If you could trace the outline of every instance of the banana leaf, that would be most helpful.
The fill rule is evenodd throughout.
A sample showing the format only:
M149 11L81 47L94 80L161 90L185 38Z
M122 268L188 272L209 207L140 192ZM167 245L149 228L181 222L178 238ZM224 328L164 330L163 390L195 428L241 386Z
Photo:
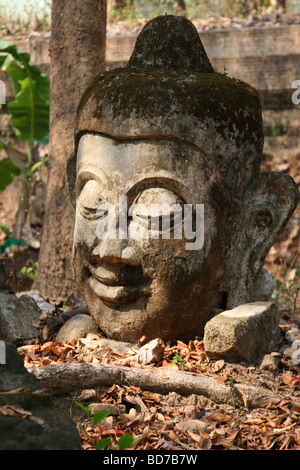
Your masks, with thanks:
M8 109L13 126L17 136L24 141L29 141L32 147L33 142L41 140L49 134L49 77L41 72L37 66L31 64L29 54L18 50L15 45L0 40L0 68L9 75L14 93L15 97L14 101L8 103Z
M9 158L6 158L0 161L0 192L1 192L13 181L14 177L20 174L21 170L14 165Z
M38 90L36 82L27 77L20 82L21 86L21 91L16 95L16 100L8 103L8 109L10 116L16 135L23 141L28 141L32 144L36 141L43 139L49 132L49 103L43 99Z

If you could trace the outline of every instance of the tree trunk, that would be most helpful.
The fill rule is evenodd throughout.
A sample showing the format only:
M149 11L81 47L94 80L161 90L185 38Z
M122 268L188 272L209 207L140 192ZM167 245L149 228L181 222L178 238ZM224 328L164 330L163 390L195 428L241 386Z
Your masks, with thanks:
M85 89L95 77L104 71L105 65L106 17L106 0L52 0L52 20L50 50L50 128L48 180L42 242L39 257L38 267L33 288L37 290L43 295L47 295L53 297L66 296L76 289L74 279L72 260L72 248L74 212L69 196L66 178L66 165L67 157L73 152L73 138L75 114L80 99Z

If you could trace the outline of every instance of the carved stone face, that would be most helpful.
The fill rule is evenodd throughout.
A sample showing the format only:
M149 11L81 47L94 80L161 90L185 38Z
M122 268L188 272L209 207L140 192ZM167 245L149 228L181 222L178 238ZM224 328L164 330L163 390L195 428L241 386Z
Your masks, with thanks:
M144 335L149 340L156 337L163 339L187 339L201 334L214 309L227 309L254 300L264 259L279 231L284 227L296 206L298 198L296 186L288 175L279 173L260 173L263 139L260 102L256 90L241 81L214 72L194 26L184 17L163 16L150 21L141 32L132 55L126 67L107 72L97 78L85 92L78 109L75 130L75 151L68 161L68 179L71 198L76 210L74 238L74 264L78 285L91 313L105 334L114 339L134 342Z
M145 334L148 338L158 336L168 338L179 333L189 335L192 331L200 333L210 314L210 309L222 302L222 296L217 287L221 273L217 268L208 286L206 280L208 270L212 269L210 255L217 233L218 220L211 195L212 187L222 183L214 167L197 149L177 143L165 141L140 141L124 143L98 135L85 134L81 137L77 153L76 218L74 237L74 256L78 285L99 325L106 334L112 338L133 341ZM224 255L219 243L219 259Z

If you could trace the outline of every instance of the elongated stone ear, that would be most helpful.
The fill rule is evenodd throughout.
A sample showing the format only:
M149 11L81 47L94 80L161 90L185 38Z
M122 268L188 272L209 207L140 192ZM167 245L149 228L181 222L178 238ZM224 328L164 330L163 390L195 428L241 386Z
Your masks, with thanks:
M73 206L75 207L76 205L76 194L75 190L76 180L76 153L73 153L68 157L67 162L67 168L66 170L67 174L67 178L70 196L71 201Z
M291 177L287 174L276 172L266 172L258 175L246 190L244 195L245 219L245 223L249 230L247 236L249 247L249 260L255 272L260 271L265 258L277 236L286 225L297 205L299 197L296 185Z
M254 301L255 285L266 257L276 238L286 225L297 205L299 197L297 188L293 180L289 175L277 172L265 172L258 175L247 188L244 193L240 211L231 228L234 233L233 242L230 248L228 270L234 273L228 294L227 308L232 308L242 303Z

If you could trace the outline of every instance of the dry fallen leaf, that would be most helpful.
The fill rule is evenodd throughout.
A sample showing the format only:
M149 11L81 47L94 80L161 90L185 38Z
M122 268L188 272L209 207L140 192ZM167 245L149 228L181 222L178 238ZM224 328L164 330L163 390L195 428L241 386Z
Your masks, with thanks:
M212 413L207 417L207 421L215 421L219 424L224 423L228 423L232 421L233 421L233 417L225 413L217 411L216 411Z
M290 371L286 371L283 375L282 373L282 382L286 385L287 385L291 384L293 377L293 376Z

